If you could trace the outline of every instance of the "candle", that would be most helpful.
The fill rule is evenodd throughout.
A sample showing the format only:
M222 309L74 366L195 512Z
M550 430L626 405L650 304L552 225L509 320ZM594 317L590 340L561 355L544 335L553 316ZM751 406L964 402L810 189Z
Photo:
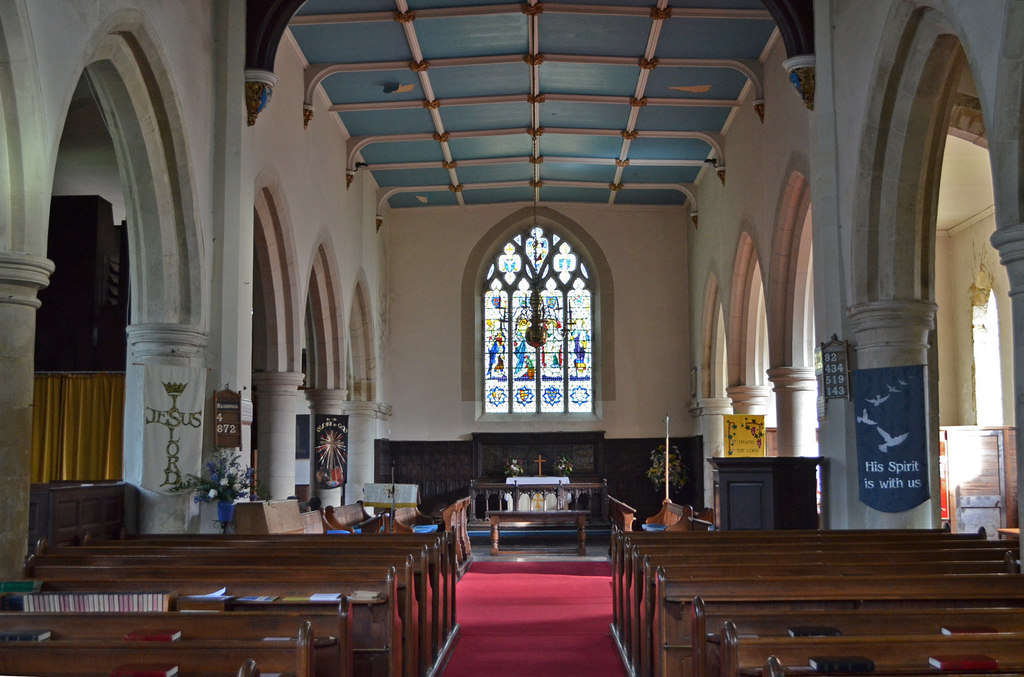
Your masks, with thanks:
M666 416L665 449L664 465L665 473L665 501L668 502L669 500L669 424L670 420L669 416Z

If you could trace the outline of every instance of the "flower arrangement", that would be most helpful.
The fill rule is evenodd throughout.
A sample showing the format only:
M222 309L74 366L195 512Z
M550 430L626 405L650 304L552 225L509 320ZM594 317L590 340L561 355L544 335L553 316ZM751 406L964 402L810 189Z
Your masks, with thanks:
M508 477L516 477L524 475L524 468L522 460L514 457L505 459L504 464L505 475Z
M214 455L214 459L206 464L207 477L191 475L171 488L172 493L193 492L193 502L233 502L240 498L245 498L254 492L253 471L252 467L243 467L236 452L217 448Z
M574 466L571 458L567 455L561 455L554 460L554 468L557 474L561 476L566 476L573 472Z
M663 488L665 480L665 445L661 444L650 453L651 465L645 474L656 488ZM682 466L678 449L673 444L668 455L669 475L670 486L681 489L688 480L686 468Z

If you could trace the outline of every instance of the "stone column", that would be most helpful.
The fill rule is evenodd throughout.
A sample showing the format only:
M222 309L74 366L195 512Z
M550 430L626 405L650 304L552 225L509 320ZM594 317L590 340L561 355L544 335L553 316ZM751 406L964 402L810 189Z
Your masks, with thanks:
M0 438L0 515L0 578L21 578L23 561L27 553L32 435L32 408L34 388L34 354L36 311L41 305L36 293L47 286L55 265L47 259L17 252L0 252L0 373L4 374L0 381Z
M816 437L817 393L817 381L813 368L803 367L782 366L769 369L767 374L776 396L777 426L777 455L781 457L809 456L814 457L819 455Z
M315 421L316 415L342 415L347 391L343 389L311 389L304 392L310 404L311 420ZM330 505L338 506L342 505L342 487L331 489L318 488L315 476L316 434L314 429L311 445L310 471L309 475L310 497L315 496L319 497L323 506ZM350 454L349 469L352 465Z
M928 340L934 324L937 306L933 303L921 300L880 300L857 305L848 310L854 333L852 344L856 353L855 363L858 369L921 364L928 364ZM937 400L937 392L925 393L929 402L928 442L929 480L932 499L908 511L900 513L884 513L870 509L859 501L857 462L856 438L849 440L846 451L845 466L847 470L842 476L847 484L849 498L847 508L850 528L933 528L937 526L939 499ZM925 376L929 391L933 382L932 373Z
M765 415L771 390L768 386L758 386L738 385L727 387L726 392L732 403L732 413L739 414Z
M257 429L257 475L260 485L269 490L273 500L284 499L295 494L296 412L296 398L304 377L301 372L253 372L252 379L256 400L255 422Z
M161 367L204 368L207 335L197 327L177 324L141 323L129 325L126 330L127 336L126 393L124 419L124 476L126 482L136 487L138 502L136 506L137 524L127 524L129 530L136 530L140 533L179 533L188 529L190 518L190 496L186 494L171 495L143 485L152 464L165 465L168 458L146 458L145 453L147 436L156 435L167 437L167 430L158 425L146 425L147 418L143 393L147 369ZM194 467L180 467L181 478L190 473L197 474L201 469L198 464ZM205 382L194 385L205 391ZM195 459L203 455L200 449L198 454L191 454ZM191 443L201 447L201 440Z
M691 415L697 420L697 425L703 440L704 459L702 465L704 472L704 498L705 506L714 506L713 485L713 471L706 459L710 457L721 457L724 452L724 415L733 413L731 398L725 397L717 398L700 398L693 401L690 408Z
M1018 431L1024 429L1024 409L1021 405L1024 400L1024 369L1019 365L1024 365L1024 223L1000 228L991 236L991 243L999 251L1001 263L1006 267L1009 284L1009 294L1011 301L1014 361L1015 366L1013 370L1015 406L1014 411L1015 425ZM1024 486L1024 435L1017 434L1016 438L1017 480L1017 487ZM1018 520L1024 519L1024 501L1018 500ZM1024 540L1020 546L1024 552Z
M346 481L345 500L350 504L362 499L364 483L374 483L374 440L380 436L380 422L390 418L391 406L382 403L349 401L343 404L342 413L349 415L349 469Z

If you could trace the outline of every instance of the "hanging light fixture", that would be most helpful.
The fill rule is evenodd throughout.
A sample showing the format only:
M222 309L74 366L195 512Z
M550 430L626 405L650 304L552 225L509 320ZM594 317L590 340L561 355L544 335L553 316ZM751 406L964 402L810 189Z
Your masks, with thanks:
M541 282L541 273L539 266L535 266L529 302L530 311L529 326L525 333L525 339L528 345L534 348L540 348L547 342L547 318L546 309L542 301L540 286ZM539 226L537 220L537 200L535 196L533 208L533 229Z

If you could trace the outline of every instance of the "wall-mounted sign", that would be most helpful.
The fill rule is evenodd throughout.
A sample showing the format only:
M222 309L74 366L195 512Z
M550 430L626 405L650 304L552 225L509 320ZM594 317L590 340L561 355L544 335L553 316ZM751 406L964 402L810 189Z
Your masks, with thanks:
M837 340L837 336L833 334L832 339L828 342L821 345L820 350L821 357L819 390L822 396L826 399L842 398L849 399L851 391L850 386L849 359L848 342Z
M347 476L348 450L348 415L323 415L317 414L314 418L314 442L315 446L314 465L314 476L317 486L323 489L331 489L340 487L345 484Z
M215 422L214 437L214 445L219 448L241 448L241 400L240 393L228 390L214 392L214 418Z

